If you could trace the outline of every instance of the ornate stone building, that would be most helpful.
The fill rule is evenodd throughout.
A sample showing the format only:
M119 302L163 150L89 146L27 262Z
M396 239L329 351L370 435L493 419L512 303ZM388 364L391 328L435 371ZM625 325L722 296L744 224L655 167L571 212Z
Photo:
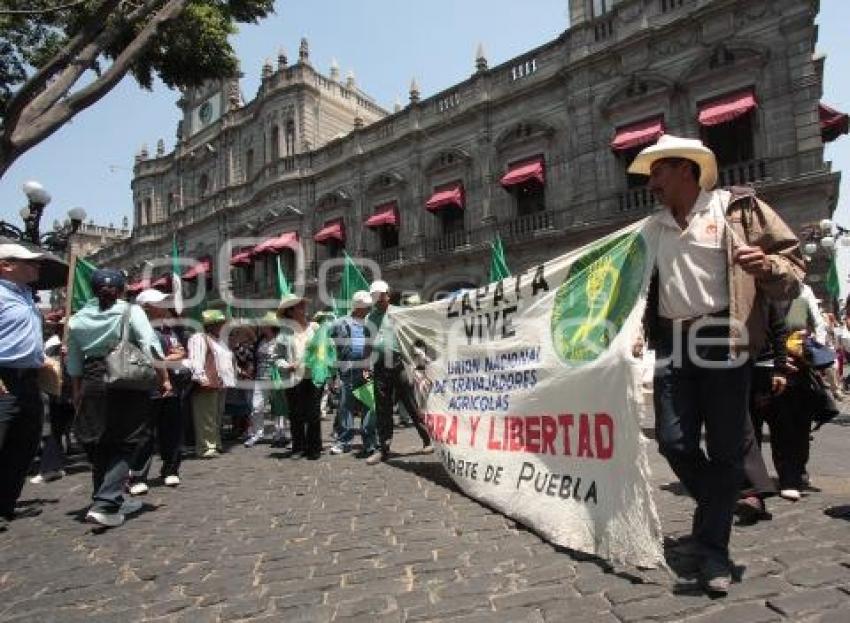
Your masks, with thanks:
M641 183L624 172L634 155L663 132L702 137L719 156L722 184L754 184L796 229L831 215L837 200L839 175L823 159L823 141L833 139L847 119L820 106L824 57L815 57L817 0L569 0L571 27L555 40L492 68L481 50L469 79L424 99L413 81L408 104L389 114L334 68L325 76L311 66L306 42L302 41L298 62L291 65L281 56L276 68L267 63L256 99L243 105L236 80L185 93L179 103L184 113L174 152L138 155L132 182L136 221L131 238L101 251L95 260L138 270L143 260L169 253L175 233L185 256L212 257L229 238L244 236L279 239L265 246L279 252L297 238L303 245L307 265L295 276L315 289L321 261L341 254L373 258L396 288L418 291L425 298L487 281L489 243L498 233L504 241L510 266L516 272L642 217L657 208ZM272 290L274 256L243 250L226 275L213 265L211 284L231 279L239 293L255 296ZM282 253L291 278L294 268L288 250Z

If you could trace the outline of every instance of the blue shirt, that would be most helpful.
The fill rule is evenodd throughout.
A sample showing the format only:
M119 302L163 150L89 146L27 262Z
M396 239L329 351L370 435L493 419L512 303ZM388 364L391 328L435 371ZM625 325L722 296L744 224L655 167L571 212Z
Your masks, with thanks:
M41 317L33 299L32 290L27 286L23 286L0 278L0 367L19 368L40 368L44 362L42 327Z

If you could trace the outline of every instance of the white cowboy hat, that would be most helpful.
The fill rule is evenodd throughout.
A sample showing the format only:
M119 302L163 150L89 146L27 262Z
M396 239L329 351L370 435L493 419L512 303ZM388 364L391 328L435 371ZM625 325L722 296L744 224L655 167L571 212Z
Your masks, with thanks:
M706 191L713 189L716 184L718 175L715 154L699 140L683 138L667 134L663 134L656 143L642 150L636 157L628 169L629 173L649 176L653 162L661 159L670 158L681 158L695 162L700 168L699 186Z
M2 242L0 245L0 259L34 260L43 258L45 253L34 252L19 244L12 242Z
M171 296L153 288L149 288L144 290L137 295L135 301L138 305L151 304L155 305L164 301Z
M279 313L302 302L309 300L305 297L299 296L293 293L287 293L282 296L279 303L277 308L277 312Z
M360 309L367 308L371 307L372 303L372 298L368 291L361 290L354 293L352 299L352 309Z

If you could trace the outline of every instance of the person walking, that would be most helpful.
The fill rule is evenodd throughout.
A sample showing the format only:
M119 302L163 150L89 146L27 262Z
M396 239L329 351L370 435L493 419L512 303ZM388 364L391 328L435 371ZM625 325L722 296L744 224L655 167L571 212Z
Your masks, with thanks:
M223 408L225 389L234 387L236 382L233 358L233 354L220 338L221 330L226 321L224 313L216 308L202 311L202 322L205 332L192 334L188 342L188 362L195 385L192 392L192 409L195 432L195 453L200 458L212 458L217 457L222 446L221 439L220 418Z
M281 370L284 383L286 400L289 409L292 437L292 459L302 455L310 460L320 459L322 446L321 433L321 417L320 408L322 389L313 383L311 370L304 363L307 346L318 328L318 323L309 321L307 317L307 299L293 294L285 294L280 301L277 313L281 323L277 343L275 364Z
M37 508L16 509L16 503L21 494L29 467L37 451L43 423L43 406L38 385L38 371L45 363L41 317L36 307L31 286L39 277L42 254L29 250L22 245L3 241L0 245L0 531L6 531L8 522L14 519L39 513Z
M183 433L181 398L177 389L183 385L181 378L188 372L182 364L186 357L186 352L176 335L169 331L167 324L171 317L168 296L157 289L147 289L137 295L135 302L141 306L151 323L164 354L166 369L173 391L164 396L154 391L151 396L151 420L147 435L139 446L132 462L129 491L130 495L143 495L149 491L147 480L153 458L155 443L159 450L161 462L160 476L166 486L176 486L180 484L179 471Z
M371 297L369 292L361 290L354 293L351 303L351 313L335 321L330 331L330 336L336 347L340 384L339 429L336 442L330 449L330 454L340 454L350 452L352 441L357 430L354 426L354 412L363 413L364 407L356 397L354 391L367 382L366 375L369 365L371 334L365 320L371 305ZM367 457L374 453L376 441L372 430L365 416L360 431L363 443L361 455Z
M367 322L375 333L375 339L373 345L373 372L378 442L378 450L366 460L367 464L374 465L389 458L391 441L393 436L393 414L396 401L400 401L411 419L423 444L423 453L433 453L434 449L428 431L423 422L412 384L403 364L400 348L391 319L388 314L390 307L390 288L386 281L376 280L370 285L370 295L373 305L367 317Z
M165 354L144 311L138 305L131 305L122 299L125 281L123 273L112 269L98 269L91 275L91 285L95 297L69 319L67 370L72 379L73 400L77 413L74 428L77 439L82 443L92 465L93 503L86 516L87 520L108 527L121 526L126 516L139 510L143 504L136 500L124 500L124 488L129 476L131 459L137 447L148 433L151 403L149 394L143 390L119 389L107 386L104 380L107 369L105 359L125 335L143 351L160 360ZM158 365L159 394L165 396L171 394L171 385L164 368Z
M756 197L752 188L714 189L717 179L716 155L698 140L662 135L656 144L642 150L629 167L630 173L648 176L648 189L666 209L650 217L646 232L657 237L656 271L650 286L645 322L648 341L658 358L653 386L658 447L696 503L692 533L701 555L700 576L704 588L709 594L726 595L730 581L729 541L735 505L743 479L743 454L752 364L750 356L759 354L765 335L765 299L787 300L796 297L803 274L803 261L796 236L771 208ZM706 453L700 448L701 428L706 427Z

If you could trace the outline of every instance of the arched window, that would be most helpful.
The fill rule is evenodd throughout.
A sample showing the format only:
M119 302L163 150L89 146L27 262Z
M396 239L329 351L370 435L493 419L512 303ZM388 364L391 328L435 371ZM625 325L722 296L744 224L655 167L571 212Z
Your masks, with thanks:
M276 125L272 127L271 140L270 152L272 161L276 161L280 156L280 132L279 127Z
M209 190L209 178L207 174L202 174L199 179L198 184L198 198L204 198Z
M151 198L147 198L144 203L145 209L145 224L150 224L152 221L152 202Z
M290 156L295 154L295 130L294 121L290 119L286 122L285 137L285 147L286 155Z

